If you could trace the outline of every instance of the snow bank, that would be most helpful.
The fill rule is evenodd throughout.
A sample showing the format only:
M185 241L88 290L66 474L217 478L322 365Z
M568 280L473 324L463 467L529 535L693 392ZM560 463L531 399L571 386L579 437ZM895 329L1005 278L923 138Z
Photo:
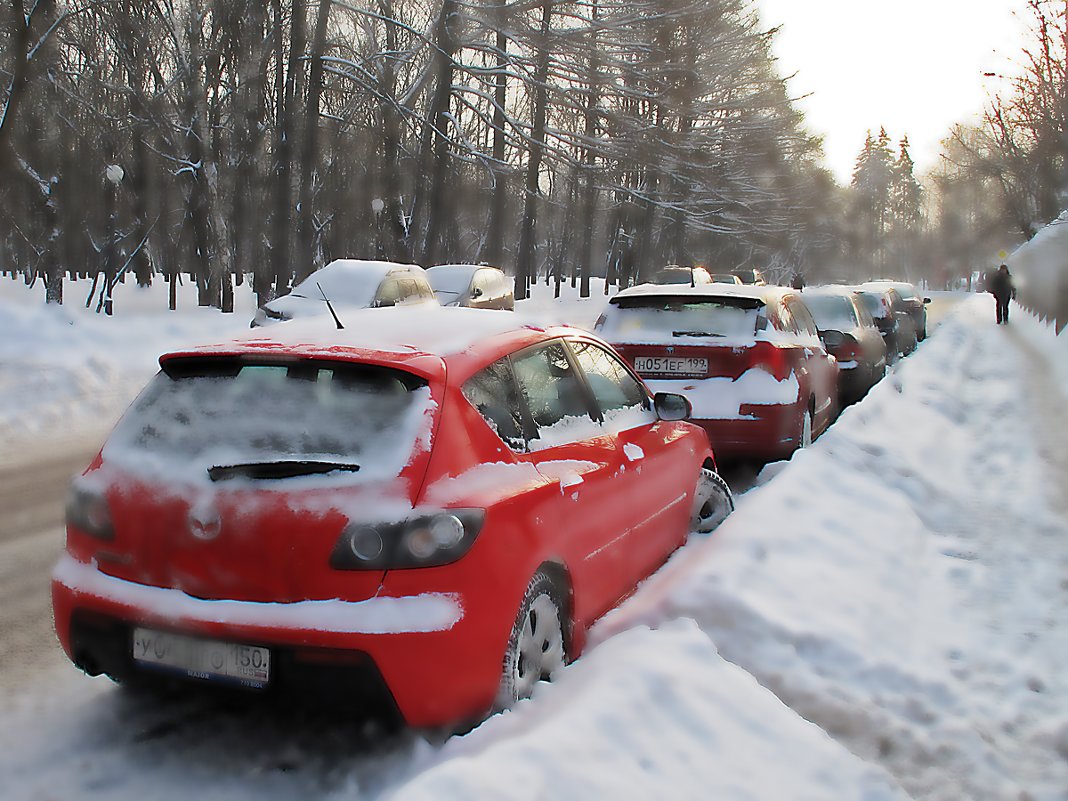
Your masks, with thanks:
M637 628L611 640L568 668L555 684L539 686L535 698L491 719L466 737L454 738L429 759L421 774L387 798L393 801L492 799L502 801L551 798L560 801L599 799L731 799L737 801L860 799L867 801L907 798L884 772L851 756L818 727L801 719L739 668L720 658L711 642L691 622L680 621L655 632Z
M1058 218L1037 233L1034 238L1017 248L1007 261L1015 276L1021 302L1045 317L1058 320L1062 330L1068 320L1068 210Z
M728 660L749 672L801 716L819 725L861 758L885 767L918 799L1064 799L1068 781L1068 683L1063 668L1068 636L1064 577L1068 566L1068 432L1055 421L1062 419L1068 381L1050 374L1050 359L1065 357L1064 343L1048 327L1020 313L1006 329L994 326L990 298L980 296L966 303L918 350L811 448L775 470L776 478L741 498L737 512L681 566L658 579L600 625L599 639L628 627L692 616Z

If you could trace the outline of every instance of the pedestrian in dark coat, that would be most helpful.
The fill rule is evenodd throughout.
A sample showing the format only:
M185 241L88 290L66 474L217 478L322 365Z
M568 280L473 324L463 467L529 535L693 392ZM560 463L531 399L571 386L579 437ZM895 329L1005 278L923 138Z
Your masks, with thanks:
M1016 292L1012 277L1006 264L1002 264L989 280L987 286L988 291L995 296L996 304L996 314L997 324L1007 324L1009 317L1009 304Z

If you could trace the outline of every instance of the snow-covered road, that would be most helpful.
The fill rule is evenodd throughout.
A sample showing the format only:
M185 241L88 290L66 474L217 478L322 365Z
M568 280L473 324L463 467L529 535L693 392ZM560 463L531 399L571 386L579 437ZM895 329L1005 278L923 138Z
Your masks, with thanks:
M810 449L787 464L770 467L715 537L693 541L594 631L598 645L519 707L441 745L412 732L390 735L367 731L340 712L327 718L177 695L163 700L130 693L53 661L0 697L0 798L9 799L367 799L573 798L786 799L1068 799L1068 614L1068 433L1062 424L1068 386L1068 342L1019 312L1008 328L995 328L990 297L970 297L935 334ZM16 582L17 566L3 575Z

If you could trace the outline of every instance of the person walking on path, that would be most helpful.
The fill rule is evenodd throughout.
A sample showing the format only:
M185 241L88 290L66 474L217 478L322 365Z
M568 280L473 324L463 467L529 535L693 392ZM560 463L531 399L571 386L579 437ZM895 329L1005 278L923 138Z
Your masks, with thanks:
M995 296L996 304L996 316L997 324L1007 324L1009 317L1009 301L1015 297L1016 292L1012 277L1006 264L1001 264L988 282L988 291Z

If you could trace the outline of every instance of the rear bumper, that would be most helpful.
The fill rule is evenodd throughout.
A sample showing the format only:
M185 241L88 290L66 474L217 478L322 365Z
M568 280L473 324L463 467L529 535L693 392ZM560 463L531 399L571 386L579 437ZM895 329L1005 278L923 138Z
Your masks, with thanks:
M742 405L740 412L746 416L736 419L695 419L691 421L705 429L709 436L718 459L722 461L741 459L750 459L770 461L788 458L799 446L801 427L801 413L797 406L772 405L748 406Z
M862 362L857 362L850 366L843 367L839 362L838 394L842 405L861 399L879 379L880 375L879 370L885 363L878 365Z
M436 726L477 718L489 710L497 690L503 646L486 633L500 627L466 612L459 596L382 597L354 603L332 601L279 604L202 600L171 589L144 586L112 577L64 555L53 574L52 591L55 626L61 645L74 663L90 674L105 672L119 678L156 675L132 659L132 630L138 625L223 642L265 646L271 650L271 675L265 693L293 692L313 696L324 693L364 699L370 707L396 708L405 722L413 726Z

